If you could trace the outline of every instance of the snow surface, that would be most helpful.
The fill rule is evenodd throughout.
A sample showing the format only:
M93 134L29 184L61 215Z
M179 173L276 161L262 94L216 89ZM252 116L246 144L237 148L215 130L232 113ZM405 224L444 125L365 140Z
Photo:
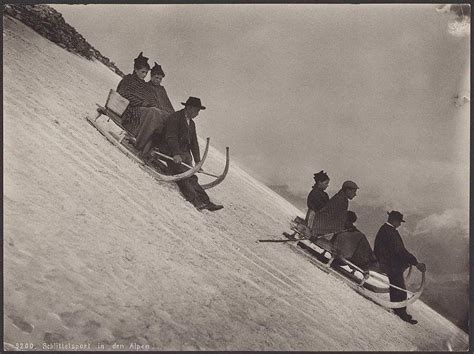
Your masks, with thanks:
M109 90L116 87L119 77L100 63L92 62L61 49L18 21L4 16L4 349L13 349L21 344L33 343L36 349L58 349L60 345L90 344L90 349L112 349L114 344L123 344L119 349L128 349L134 344L157 350L430 350L468 350L468 335L420 301L408 308L420 324L412 326L354 292L342 282L324 273L284 244L256 243L261 238L281 238L281 231L288 231L290 219L299 214L297 209L232 163L226 181L209 191L212 200L226 206L216 213L197 211L183 199L175 185L157 182L97 132L83 117L95 114L96 103L104 104ZM224 154L212 149L204 166L209 171L219 174L224 166ZM205 119L205 112L198 118Z

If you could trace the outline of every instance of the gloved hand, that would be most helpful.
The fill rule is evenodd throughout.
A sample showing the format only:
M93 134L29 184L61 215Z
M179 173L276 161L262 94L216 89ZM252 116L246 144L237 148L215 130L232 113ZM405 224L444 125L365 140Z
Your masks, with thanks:
M423 263L418 263L416 266L418 270L422 271L420 272L425 272L426 270L426 265Z
M173 157L173 161L178 164L179 164L183 161L181 156L178 154L179 155L174 155Z

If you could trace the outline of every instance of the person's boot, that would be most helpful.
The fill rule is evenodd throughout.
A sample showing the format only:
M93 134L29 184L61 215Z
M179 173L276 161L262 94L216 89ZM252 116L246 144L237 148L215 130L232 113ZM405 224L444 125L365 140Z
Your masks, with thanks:
M417 324L418 322L417 320L413 319L411 315L410 315L405 312L401 312L403 313L397 313L397 317L398 315L402 320L411 324Z
M207 208L207 203L206 203L202 201L197 198L195 199L190 201L196 209L200 211Z
M210 202L208 204L207 202L206 209L207 209L211 211L215 211L219 210L223 208L223 205L213 204L215 203Z

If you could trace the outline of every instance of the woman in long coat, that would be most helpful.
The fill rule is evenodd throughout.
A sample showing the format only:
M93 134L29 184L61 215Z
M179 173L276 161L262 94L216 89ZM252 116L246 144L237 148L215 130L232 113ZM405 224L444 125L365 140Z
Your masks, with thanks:
M326 173L323 170L313 175L315 183L312 188L312 189L307 198L307 205L308 209L306 217L306 223L310 228L313 221L314 213L321 209L326 205L329 200L329 196L325 191L329 185L330 179Z
M146 83L153 97L153 106L161 110L163 112L148 112L141 117L141 121L136 140L136 147L141 153L142 158L147 159L151 150L158 144L161 137L161 133L167 120L167 116L175 112L170 100L165 89L161 84L165 74L160 66L156 62L150 73L151 75L150 80Z
M140 107L153 107L153 96L145 80L146 75L150 69L148 62L148 58L143 56L143 52L141 52L138 57L134 59L134 68L132 73L125 76L123 78L119 83L116 91L130 102L122 117L122 124L132 135L136 135L140 122Z

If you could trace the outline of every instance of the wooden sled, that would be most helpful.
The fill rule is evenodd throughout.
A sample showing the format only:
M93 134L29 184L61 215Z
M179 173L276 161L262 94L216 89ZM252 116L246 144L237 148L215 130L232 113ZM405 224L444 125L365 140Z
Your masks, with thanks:
M154 166L147 165L143 160L138 157L138 152L130 142L134 139L126 134L126 130L122 124L122 115L128 105L128 101L113 90L110 90L105 107L98 105L98 115L94 118L86 116L87 121L103 135L110 142L117 147L127 156L137 163L144 170L157 180L168 182L173 182L190 177L200 170L207 156L210 140L209 136L206 140L206 146L201 161L193 167L183 173L175 175L169 175L162 173L159 169ZM111 120L123 131L118 135L114 134L101 124L98 120L102 114L108 117L107 121Z
M309 229L306 225L304 219L297 217L292 223L293 234L283 233L286 238L298 240L296 244L290 245L299 253L303 255L321 270L332 275L341 280L358 293L379 305L386 308L392 309L404 307L415 302L421 295L424 289L425 283L425 272L421 272L421 281L419 285L416 289L409 290L400 288L390 283L388 278L385 274L372 270L366 270L362 269L345 258L337 256L337 252L330 241L323 237L312 241L308 239L310 234ZM388 295L390 287L403 291L407 293L407 298L405 301L395 302L390 301ZM412 268L410 265L406 279L412 275Z

